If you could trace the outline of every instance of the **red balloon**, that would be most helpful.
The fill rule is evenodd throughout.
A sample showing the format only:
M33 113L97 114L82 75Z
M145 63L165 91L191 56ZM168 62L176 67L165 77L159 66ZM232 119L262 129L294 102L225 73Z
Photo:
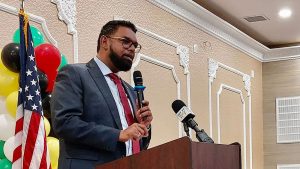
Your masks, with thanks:
M55 81L58 71L56 70L54 71L52 71L47 74L48 80L48 85L46 91L47 92L51 93L53 89Z
M56 71L60 64L61 60L61 56L59 50L54 46L50 44L41 44L35 48L35 53L37 66L40 70L48 75L50 73L56 72Z

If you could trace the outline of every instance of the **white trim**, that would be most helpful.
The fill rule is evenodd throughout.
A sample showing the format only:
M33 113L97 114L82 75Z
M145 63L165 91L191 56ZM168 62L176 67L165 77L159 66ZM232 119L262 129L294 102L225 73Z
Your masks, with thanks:
M181 86L180 81L176 73L175 68L174 66L164 62L158 60L143 54L139 53L138 53L130 71L131 75L131 85L134 86L133 73L140 62L142 60L149 63L153 64L171 71L173 76L173 78L176 84L177 88L177 99L180 99L181 97ZM179 121L178 120L179 134L179 138L184 136L184 132L182 127L182 123Z
M42 26L42 30L44 33L46 37L50 42L52 44L57 47L58 47L58 43L57 42L52 36L47 26L46 21L45 19L39 16L34 15L30 13L25 13L29 16L29 20L37 23L41 25ZM13 7L0 2L0 11L3 11L13 15L18 16L19 13L18 9L17 9Z
M189 23L199 29L215 37L237 49L247 54L251 57L261 62L277 61L282 60L288 60L292 59L299 58L299 54L300 46L289 47L283 48L271 49L265 46L252 38L236 28L207 10L196 3L192 0L147 0L147 1L160 8L185 21Z
M252 152L253 154L252 147L252 107L252 103L251 98L252 100L251 93L251 78L254 78L254 73L253 69L251 72L251 76L231 67L219 62L215 61L214 59L208 58L208 74L209 78L208 85L209 94L208 99L209 97L209 114L210 134L211 138L213 135L213 130L212 111L212 84L214 80L217 76L217 72L219 68L223 68L223 69L238 75L241 76L244 83L244 87L247 92L247 96L249 100L248 103L248 111L249 117L248 115L249 121L249 150L249 157L250 155L249 161L250 169L252 169L253 157ZM219 107L217 104L217 114L219 110ZM232 91L238 92L238 90L234 90L231 87ZM218 135L218 142L219 140L219 133ZM219 128L219 124L218 122L218 126Z
M253 147L252 143L253 145L252 139L253 141L252 136L252 97L250 93L250 95L248 94L249 99L248 102L248 115L249 125L248 123L249 127L249 153L250 157L249 161L250 169L254 168L253 167Z
M217 122L218 130L217 128L218 138L218 144L221 144L221 131L220 114L220 96L222 93L223 89L225 89L232 92L239 94L240 96L243 108L243 136L244 144L243 148L244 162L244 169L247 169L247 137L246 122L246 118L245 103L243 95L241 90L235 88L228 85L222 83L219 88L218 92L217 93Z

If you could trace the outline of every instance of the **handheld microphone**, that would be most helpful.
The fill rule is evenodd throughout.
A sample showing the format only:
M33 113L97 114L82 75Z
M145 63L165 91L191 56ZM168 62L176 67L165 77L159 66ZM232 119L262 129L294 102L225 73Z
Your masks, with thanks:
M183 101L179 100L175 100L172 104L172 108L175 113L177 117L181 122L186 123L187 126L193 129L196 133L196 137L200 142L213 143L215 142L207 135L203 129L200 130L197 126L199 125L192 119L195 117L194 113L185 105Z
M138 104L139 108L142 108L143 106L143 105L142 101L144 100L144 96L143 92L146 87L144 85L143 87L143 82L142 75L140 71L134 71L133 75L133 79L135 84L134 90L135 90L137 94Z

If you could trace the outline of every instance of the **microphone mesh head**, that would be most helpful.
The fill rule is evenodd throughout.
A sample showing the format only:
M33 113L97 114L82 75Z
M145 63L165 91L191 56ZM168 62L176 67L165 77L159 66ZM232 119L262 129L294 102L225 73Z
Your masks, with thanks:
M175 100L172 104L172 108L175 113L177 113L182 107L186 106L184 102L180 100Z
M133 75L133 79L136 86L141 85L142 86L143 85L143 81L141 72L139 71L134 71Z

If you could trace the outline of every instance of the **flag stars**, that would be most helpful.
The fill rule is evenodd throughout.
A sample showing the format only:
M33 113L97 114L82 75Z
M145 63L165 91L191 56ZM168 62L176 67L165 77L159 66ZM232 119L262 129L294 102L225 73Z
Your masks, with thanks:
M34 104L35 105L31 106L33 110L37 110L37 107L39 107Z
M30 95L26 96L28 99L29 100L33 100L33 96L29 94Z
M22 93L22 88L20 86L19 91L19 93Z
M34 67L35 71L37 71L37 67L35 65Z
M25 88L25 92L28 91L29 86L26 85Z
M29 68L26 72L27 76L30 76L28 75L32 76L32 71L29 70Z
M30 55L30 57L29 55L30 61L34 61L34 56Z
M40 95L40 91L38 89L35 91L36 95Z
M36 83L38 82L33 79L34 80L30 81L32 85L36 85Z
M42 101L40 99L39 104L41 107L42 105Z

